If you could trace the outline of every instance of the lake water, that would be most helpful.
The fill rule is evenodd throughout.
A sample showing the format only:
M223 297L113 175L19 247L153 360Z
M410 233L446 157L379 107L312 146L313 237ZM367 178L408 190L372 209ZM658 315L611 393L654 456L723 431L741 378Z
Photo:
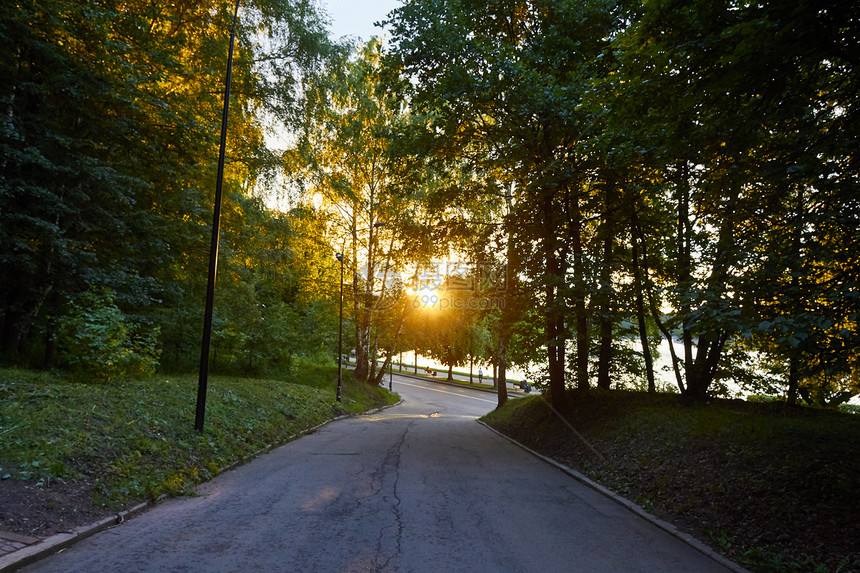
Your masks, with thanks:
M677 392L677 384L671 368L671 355L668 342L664 339L658 347L658 353L654 357L654 371L658 386L666 386ZM428 368L444 370L448 368L432 359L418 355L417 363L419 371ZM520 381L526 378L526 372L517 368L508 368L507 379ZM473 371L476 378L479 368L483 368L485 379L492 377L492 365L476 363L473 366ZM731 397L745 397L746 393L736 384L729 382L727 384ZM401 354L404 365L413 366L415 357L411 351ZM683 342L675 340L675 352L679 357L683 356ZM455 367L454 371L466 372L470 371L467 363L465 366ZM848 403L860 405L860 396L856 396ZM637 350L640 345L630 342Z

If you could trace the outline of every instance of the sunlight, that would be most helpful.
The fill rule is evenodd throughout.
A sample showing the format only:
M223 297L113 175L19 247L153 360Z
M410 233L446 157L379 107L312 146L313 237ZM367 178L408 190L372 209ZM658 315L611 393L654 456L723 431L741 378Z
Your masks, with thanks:
M440 293L436 288L430 287L422 287L421 289L414 293L416 302L419 303L421 308L431 308L437 305L440 299Z
M414 297L414 302L413 304L415 308L430 308L438 304L440 297L440 292L435 288L431 286L424 286L417 290L414 288L407 288L405 292L409 296Z
M325 487L318 492L315 496L306 500L301 504L300 509L305 512L315 512L319 510L328 503L339 496L341 492L340 488L329 487Z

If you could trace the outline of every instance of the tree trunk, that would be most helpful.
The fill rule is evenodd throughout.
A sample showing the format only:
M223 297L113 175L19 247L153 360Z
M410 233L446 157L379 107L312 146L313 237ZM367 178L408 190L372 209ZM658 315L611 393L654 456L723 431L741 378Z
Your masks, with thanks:
M354 371L354 376L357 381L367 381L369 374L369 356L366 339L366 335L363 335L361 327L356 327L356 359Z
M547 310L545 329L546 333L549 376L550 397L554 406L558 407L563 404L565 388L564 379L564 340L559 328L559 318L554 312ZM555 286L549 285L546 290L547 306L552 307L557 305Z
M373 342L370 348L370 356L369 363L370 365L368 381L373 385L376 385L375 381L377 378L378 358L377 353L377 349L378 337L374 336L373 338Z
M799 383L799 361L798 352L791 352L789 359L789 372L788 387L787 404L794 407L797 403Z
M55 324L53 318L48 320L45 337L44 368L51 368L54 366L56 346L56 339Z
M728 334L723 334L717 339L707 336L699 336L697 343L697 351L692 370L687 371L687 396L699 400L703 400L707 398L708 391L716 375L723 349L728 338Z
M685 160L679 168L678 194L677 233L677 247L678 281L681 292L681 304L682 338L684 349L684 356L685 374L687 378L687 391L694 394L696 383L694 380L691 387L691 377L695 378L694 372L692 333L690 327L691 306L690 301L692 286L692 270L691 251L692 233L689 215L689 197L690 189L688 179L688 166Z
M386 355L385 359L381 368L375 373L373 377L370 381L372 385L384 385L383 378L386 373L386 369L390 366L391 362L391 355Z
M497 357L498 364L497 395L498 397L497 408L501 408L506 402L508 398L506 384L506 377L507 359L506 354L507 336L507 332L500 332Z
M507 401L506 375L507 361L506 354L510 327L513 322L512 316L514 312L513 304L516 285L516 273L518 257L514 244L514 235L512 230L513 202L513 194L514 188L512 184L509 192L506 196L507 216L505 221L507 238L506 251L506 287L504 293L504 305L501 311L501 317L499 322L497 351L493 366L494 372L494 382L497 392L497 408L501 408Z
M544 221L543 229L545 233L543 237L544 244L545 318L545 333L547 348L550 397L553 405L559 407L563 404L565 388L564 371L564 358L565 342L564 323L565 307L564 300L559 294L559 287L564 284L564 263L561 255L557 253L558 241L556 237L556 225L554 211L553 194L546 192L542 208Z
M586 295L586 285L584 263L584 252L582 242L582 217L579 197L572 197L572 240L573 256L574 314L576 329L576 381L578 389L585 390L589 389L588 370L589 344L585 299Z
M17 361L18 353L18 349L16 345L19 339L18 332L18 325L20 318L20 313L8 308L4 315L2 338L2 351L6 358L13 362Z
M609 390L611 383L610 374L611 370L613 318L612 307L612 276L614 236L615 182L610 179L606 184L603 221L603 260L601 264L599 304L599 332L600 340L598 360L597 386Z
M608 294L601 294L601 301L599 315L599 334L600 338L598 358L597 386L608 391L611 385L610 370L612 354L612 336L613 322L610 316L610 304Z
M649 307L653 318L658 328L665 338L669 347L673 370L678 388L683 396L686 392L686 388L680 372L680 361L675 351L674 339L671 333L663 323L657 303L654 298L649 279L649 271L647 243L645 242L643 233L634 212L634 230L642 251L642 264L641 268L644 291L648 298Z
M799 297L801 268L802 252L801 230L795 226L792 230L792 251L789 266L791 273L791 291L792 295L791 314L796 315L802 311L802 302ZM797 403L800 373L800 352L798 348L791 348L789 358L789 370L787 404L794 407ZM797 221L803 221L803 193L800 189L794 214Z
M634 227L631 237L634 280L634 286L636 293L636 309L639 332L643 355L646 365L646 373L649 393L656 393L655 378L653 368L653 359L647 335L643 291L645 287L643 280L642 281L643 270L640 265L639 254L639 242L636 230Z

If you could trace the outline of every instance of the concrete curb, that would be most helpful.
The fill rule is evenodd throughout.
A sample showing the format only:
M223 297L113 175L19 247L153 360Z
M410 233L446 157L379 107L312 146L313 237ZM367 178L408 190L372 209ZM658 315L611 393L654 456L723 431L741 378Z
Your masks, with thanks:
M77 542L116 525L120 524L160 501L163 496L154 501L144 502L105 518L94 523L76 528L69 532L57 534L0 557L0 573L15 571L40 560L49 555L61 551Z
M88 525L78 527L67 533L59 533L0 557L0 573L11 573L67 548L80 541L95 534L120 524L167 498L167 495L160 495L156 500L144 502ZM331 423L344 419L374 414L402 403L401 400L394 404L384 406L358 414L345 414L331 419L293 435L279 443L271 444L219 470L216 476L245 464L262 455L268 453L272 450L318 430Z
M588 478L581 473L535 451L493 428L484 422L477 420L478 423L527 452L562 471L583 484L621 505L642 519L651 523L728 569L734 573L750 573L750 571L720 554L710 547L692 536L681 531L675 526L648 513L638 505Z

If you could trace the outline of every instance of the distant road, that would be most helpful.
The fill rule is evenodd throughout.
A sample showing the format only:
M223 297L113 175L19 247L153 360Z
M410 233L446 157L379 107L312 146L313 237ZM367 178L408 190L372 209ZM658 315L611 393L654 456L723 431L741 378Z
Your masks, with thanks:
M473 372L472 381L475 385L481 383L487 385L494 386L494 381L492 374L492 370L484 371L483 377L479 377L477 367ZM413 366L404 365L401 373L412 376L416 375L423 376L427 376L427 367L418 366L416 374ZM458 381L469 382L470 380L469 374L456 370L452 372L453 378ZM441 371L436 370L436 380L443 381L447 379L447 370ZM509 376L507 379L507 387L510 391L516 388L513 384ZM387 370L384 379L386 387L389 379L389 374ZM394 377L400 373L397 366L394 367ZM350 364L346 367L353 368L355 364ZM383 366L381 361L378 366Z
M394 388L404 399L402 404L373 415L338 421L200 486L198 497L169 500L122 525L96 535L24 570L31 572L195 571L330 572L434 572L445 571L542 573L559 572L715 572L728 570L680 541L524 451L474 421L494 407L494 395L394 376Z

